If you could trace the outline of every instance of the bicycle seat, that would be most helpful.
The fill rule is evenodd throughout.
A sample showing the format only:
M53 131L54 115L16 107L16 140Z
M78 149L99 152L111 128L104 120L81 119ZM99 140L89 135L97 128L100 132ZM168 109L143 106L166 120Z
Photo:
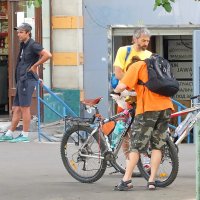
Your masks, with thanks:
M101 97L97 97L99 98L91 99L84 99L82 102L82 104L90 106L93 106L99 103L101 99L104 99Z

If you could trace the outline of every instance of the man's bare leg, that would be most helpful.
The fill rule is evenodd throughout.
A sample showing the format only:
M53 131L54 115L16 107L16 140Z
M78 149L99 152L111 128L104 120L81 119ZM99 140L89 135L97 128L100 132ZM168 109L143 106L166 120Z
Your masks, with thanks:
M126 135L123 140L122 145L122 149L126 159L127 161L129 158L129 145L130 139L129 135Z
M22 116L23 122L23 130L24 132L28 132L29 131L31 119L30 106L28 107L21 107Z
M126 170L123 178L121 182L116 186L115 185L115 190L119 190L122 191L131 189L133 187L131 183L132 174L135 167L138 162L139 158L139 153L137 152L130 152L129 155L129 161L127 163Z
M13 109L13 114L11 123L11 127L8 129L11 130L13 133L13 130L14 132L21 118L21 111L19 106L14 106Z
M160 164L162 156L162 152L159 150L154 149L153 151L152 149L151 160L151 174L149 178L148 182L155 182L155 178ZM155 186L151 185L149 186L150 190L151 188L155 188Z
M29 130L31 117L30 110L30 106L26 106L28 107L20 107L21 113L22 113L23 125L23 130L21 134L19 135L20 136L13 139L10 141L8 141L12 143L21 142L30 142L30 141L28 137L29 132L28 132Z
M125 173L123 179L123 181L126 181L131 180L133 171L138 162L139 158L139 153L137 152L130 152L129 155L129 162L127 164Z
M130 136L127 134L124 138L122 144L122 149L126 160L125 163L127 167L129 163L129 148ZM131 183L130 185L132 185Z
M5 134L0 137L0 142L9 141L11 141L13 138L13 133L15 130L20 120L21 116L21 111L19 106L15 106L12 108L13 114L11 124L10 128L9 128Z

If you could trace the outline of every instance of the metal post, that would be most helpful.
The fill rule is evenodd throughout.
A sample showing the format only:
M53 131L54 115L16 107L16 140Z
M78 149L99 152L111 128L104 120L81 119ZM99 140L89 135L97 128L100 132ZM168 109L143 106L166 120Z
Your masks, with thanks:
M199 95L200 93L200 75L199 77L200 69L200 61L199 57L200 47L200 32L199 30L195 30L193 34L193 83L194 95ZM198 123L195 127L194 131L196 147L196 199L200 199L200 161L200 123Z
M63 116L66 117L67 115L67 111L65 106L63 109Z
M180 115L179 117L178 115L178 126L180 124L182 120ZM178 112L181 111L181 107L179 105L178 108Z
M40 128L40 120L41 122L40 116L40 112L41 114L40 109L40 81L38 81L37 86L37 108L38 114L37 112L38 116L38 137L39 143L41 141L40 132L41 131Z
M200 144L200 123L198 123L198 124L195 129L196 129L196 138L195 136L196 144L196 199L200 199L200 162L199 164L200 160L200 146L199 148Z

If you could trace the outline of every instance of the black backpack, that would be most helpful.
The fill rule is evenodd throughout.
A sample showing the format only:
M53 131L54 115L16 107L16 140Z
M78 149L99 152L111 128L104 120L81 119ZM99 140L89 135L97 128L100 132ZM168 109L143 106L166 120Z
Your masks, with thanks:
M148 75L148 81L145 83L139 79L138 84L146 86L149 90L155 93L165 96L170 97L175 95L179 90L179 84L177 80L175 78L172 73L171 68L169 61L157 54L153 54L150 58L143 60L145 61L147 65Z

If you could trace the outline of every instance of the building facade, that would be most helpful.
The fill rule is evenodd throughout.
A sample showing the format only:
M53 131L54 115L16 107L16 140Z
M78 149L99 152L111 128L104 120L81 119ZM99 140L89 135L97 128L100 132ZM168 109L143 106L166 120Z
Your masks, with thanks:
M104 98L100 105L100 111L106 116L112 112L113 108L109 95L110 87L109 80L113 69L112 64L118 48L123 45L131 44L132 33L135 27L141 26L145 26L150 29L152 36L149 49L160 54L169 59L172 64L175 75L179 81L181 87L180 91L174 98L189 106L189 98L194 92L199 93L199 77L198 58L197 53L194 48L194 44L198 43L198 37L194 37L194 33L200 29L200 13L199 15L200 4L198 1L188 0L177 1L172 3L173 9L171 13L167 13L163 8L158 8L153 12L154 0L147 1L143 0L137 2L129 0L125 0L121 2L101 0L43 0L42 8L36 8L27 1L8 0L4 0L0 2L0 25L0 59L1 63L0 68L0 79L2 83L0 90L0 111L8 113L11 109L15 90L14 78L13 74L14 72L18 46L17 38L15 33L12 28L23 21L31 23L34 28L34 38L43 44L43 46L51 51L53 55L52 60L46 63L40 73L44 80L45 84L60 96L77 114L81 114L80 105L80 99L87 98L95 98L100 96ZM60 108L48 94L44 93L44 99L53 106ZM44 110L44 120L51 121L50 115L48 109ZM36 111L35 102L32 109Z
M15 95L15 82L14 78L16 58L17 58L19 45L18 39L16 33L13 28L23 22L27 22L31 24L33 28L32 33L32 37L37 41L43 44L44 47L52 52L53 56L52 60L45 63L40 71L40 77L42 77L46 86L50 88L74 110L78 115L80 112L80 97L83 90L83 30L82 2L77 0L62 1L58 1L42 0L42 7L36 8L34 2L27 0L0 0L0 39L1 43L0 52L0 72L1 76L0 101L0 118L11 115L12 105L13 99ZM63 108L47 93L44 90L43 96L46 102L52 107L58 110ZM44 121L49 122L57 119L55 115L50 110L44 106L42 113ZM36 91L33 96L32 113L33 115L37 114L37 110Z

